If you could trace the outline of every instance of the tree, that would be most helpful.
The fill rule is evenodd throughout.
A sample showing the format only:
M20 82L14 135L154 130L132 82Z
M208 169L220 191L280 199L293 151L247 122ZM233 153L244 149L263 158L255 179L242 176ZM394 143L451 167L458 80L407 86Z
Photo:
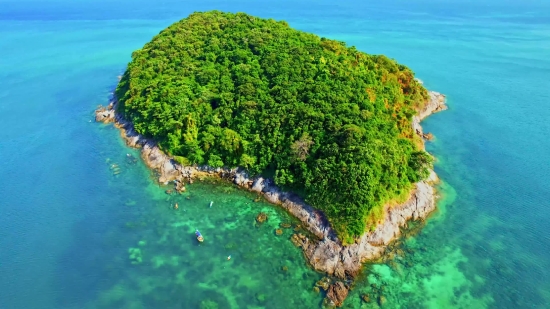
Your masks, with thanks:
M312 139L306 131L301 137L301 138L292 143L291 148L295 160L304 161L307 157L309 153L310 148L314 143Z

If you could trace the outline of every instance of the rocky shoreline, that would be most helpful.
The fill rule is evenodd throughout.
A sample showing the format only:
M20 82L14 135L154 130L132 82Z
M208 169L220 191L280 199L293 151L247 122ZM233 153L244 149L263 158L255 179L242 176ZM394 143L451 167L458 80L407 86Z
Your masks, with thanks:
M365 233L351 245L344 246L333 231L323 213L306 204L301 198L290 192L282 192L272 180L259 177L252 178L242 169L213 168L206 166L182 166L161 151L155 142L135 132L132 124L115 111L117 102L114 98L107 107L99 107L95 112L96 122L113 123L121 130L121 134L129 147L141 148L141 156L147 165L159 174L158 182L165 184L174 181L176 190L180 192L185 191L185 183L191 183L195 178L207 175L221 177L229 180L242 187L262 194L269 202L280 205L301 221L303 225L312 235L294 234L291 239L294 244L302 248L306 259L315 270L322 272L333 278L327 281L322 287L327 293L326 305L341 306L347 296L350 282L360 271L362 263L379 258L383 255L387 246L401 234L401 227L406 226L408 220L417 220L426 218L435 208L436 195L433 186L438 179L433 170L428 180L418 182L405 203L395 206L386 206L384 219L373 231ZM429 95L429 100L419 114L413 117L413 128L419 136L428 140L432 134L424 134L419 122L433 113L447 109L444 95L431 91Z

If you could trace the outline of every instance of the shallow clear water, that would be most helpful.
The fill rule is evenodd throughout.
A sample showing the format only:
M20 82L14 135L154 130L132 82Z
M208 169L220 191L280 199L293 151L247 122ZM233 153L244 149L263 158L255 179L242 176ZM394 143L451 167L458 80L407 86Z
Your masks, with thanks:
M372 5L341 1L272 1L268 3L249 1L116 1L1 1L0 11L0 308L198 308L204 300L216 301L220 308L318 308L323 298L311 288L321 276L308 268L300 252L288 240L291 230L275 236L279 222L293 222L284 212L228 185L195 182L183 196L170 196L152 180L150 173L140 161L133 163L126 154L139 155L124 145L115 128L92 122L92 110L105 102L132 53L163 28L197 10L222 9L287 20L293 27L348 42L367 52L385 54L411 67L429 88L448 94L449 110L426 119L423 127L437 137L427 148L439 158L435 169L443 180L439 208L419 234L404 241L393 260L365 267L365 277L358 282L345 305L350 308L376 308L383 294L386 308L545 308L550 301L549 175L550 171L550 96L547 89L550 71L550 6L532 1L513 2L393 1ZM266 212L270 220L256 228L253 220L260 211ZM139 249L142 263L132 264L129 248ZM196 227L205 235L205 243L198 245L192 234ZM367 293L372 301L364 304L359 297ZM177 201L180 207L176 212L170 206Z

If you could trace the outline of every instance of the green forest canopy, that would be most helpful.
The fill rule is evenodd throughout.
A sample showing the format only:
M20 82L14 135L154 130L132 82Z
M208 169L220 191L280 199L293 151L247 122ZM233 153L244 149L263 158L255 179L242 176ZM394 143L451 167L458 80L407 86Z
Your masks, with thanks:
M161 148L183 164L205 164L215 167L244 167L254 174L270 175L280 187L300 193L308 203L324 212L342 240L349 242L369 228L368 219L387 202L410 191L412 184L426 177L431 163L430 157L421 147L411 127L411 118L427 100L427 91L415 79L411 70L382 55L368 55L342 43L293 29L285 22L258 18L242 13L211 12L195 13L163 30L141 49L134 52L131 61L116 90L120 112L133 123L137 132L157 140Z

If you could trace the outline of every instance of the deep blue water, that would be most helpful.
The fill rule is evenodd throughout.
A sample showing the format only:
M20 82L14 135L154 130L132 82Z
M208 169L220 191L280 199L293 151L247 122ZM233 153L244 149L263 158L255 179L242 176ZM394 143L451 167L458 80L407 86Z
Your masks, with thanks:
M97 105L106 103L131 54L162 29L196 10L242 11L263 17L287 20L292 27L347 42L368 53L385 54L412 68L428 88L447 94L449 109L424 121L425 131L433 132L437 139L426 147L439 159L435 168L442 180L440 210L431 218L422 233L408 241L407 264L370 266L346 303L352 308L377 308L376 303L362 304L358 296L369 292L371 282L385 285L386 308L546 308L550 302L550 175L550 93L550 4L539 1L393 1L364 5L350 1L116 1L28 1L0 0L0 308L197 308L202 300L215 300L221 308L318 308L321 298L310 289L320 275L308 269L298 250L283 237L278 238L272 233L278 222L291 221L280 211L266 204L250 204L251 196L228 187L197 183L185 197L170 197L152 181L145 166L126 161L126 154L138 154L124 145L114 128L93 123L92 112ZM198 225L212 238L212 245L199 247L187 237ZM260 228L253 227L254 216L260 209L270 212L271 224ZM141 248L144 263L130 264L128 248ZM177 214L169 206L176 200L183 206ZM216 201L213 210L203 208L211 199ZM223 263L227 254L233 254L232 264ZM115 175L112 164L118 164L122 173ZM244 242L242 232L256 234ZM225 235L215 235L220 228Z

